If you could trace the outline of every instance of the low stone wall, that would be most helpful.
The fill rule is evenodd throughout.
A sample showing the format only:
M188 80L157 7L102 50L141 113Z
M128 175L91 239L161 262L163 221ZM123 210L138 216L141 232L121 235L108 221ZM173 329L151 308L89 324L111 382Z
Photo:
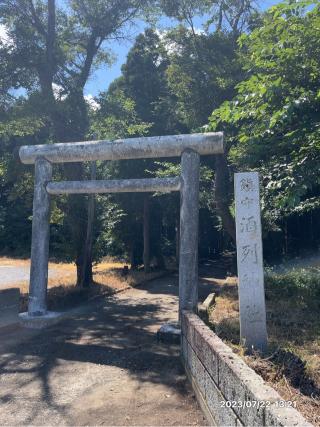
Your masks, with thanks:
M181 315L182 345L182 357L187 374L191 382L203 411L211 425L230 426L311 426L299 412L291 407L286 407L286 403L275 390L266 384L261 377L248 367L240 357L233 353L231 349L208 328L198 316L185 310Z
M0 290L0 327L2 327L17 323L19 322L19 316L18 318L19 310L19 306L20 290L17 288L11 288Z

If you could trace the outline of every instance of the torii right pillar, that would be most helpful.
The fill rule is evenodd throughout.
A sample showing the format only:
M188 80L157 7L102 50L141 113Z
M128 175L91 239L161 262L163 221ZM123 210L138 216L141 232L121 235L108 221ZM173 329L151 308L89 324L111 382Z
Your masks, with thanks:
M198 239L199 217L199 185L200 155L196 152L187 148L182 154L181 161L181 194L180 217L180 242L179 265L179 314L183 310L189 310L197 313L198 297Z

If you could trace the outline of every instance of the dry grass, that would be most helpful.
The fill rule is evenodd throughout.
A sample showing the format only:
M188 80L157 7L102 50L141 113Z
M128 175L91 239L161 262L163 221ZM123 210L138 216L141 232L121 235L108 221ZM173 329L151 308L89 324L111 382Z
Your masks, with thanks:
M233 349L237 353L272 386L277 390L284 399L296 401L297 407L308 420L315 425L320 425L320 328L319 301L303 298L297 293L289 297L285 294L268 289L268 283L266 290L267 322L269 345L269 352L263 358L258 354L251 356L245 355L245 349L239 346L239 336L240 332L239 319L238 291L235 278L228 280L215 286L215 290L217 294L215 306L211 310L209 318L210 325L220 337L228 343Z
M144 271L129 271L127 275L123 275L123 268L125 264L106 257L102 262L94 266L93 270L94 274L94 282L90 288L82 289L76 287L76 269L75 264L51 262L49 264L49 276L51 271L54 275L48 280L48 294L47 299L48 305L48 309L53 310L68 308L100 295L107 295L127 288L136 286L142 283L156 278L164 274L160 271L156 271L145 274ZM27 307L29 285L28 281L18 281L15 283L10 283L9 287L19 287L21 295L20 311L26 311ZM19 267L30 267L30 260L26 260L6 258L2 257L0 260L0 265Z

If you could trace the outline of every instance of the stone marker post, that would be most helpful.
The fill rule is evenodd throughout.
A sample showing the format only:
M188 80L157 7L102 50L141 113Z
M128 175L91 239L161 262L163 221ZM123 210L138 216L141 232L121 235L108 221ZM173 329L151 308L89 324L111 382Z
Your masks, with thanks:
M32 235L31 260L30 280L29 299L28 312L30 316L40 316L46 314L46 300L48 277L49 236L50 204L50 196L46 190L46 185L52 178L52 164L45 159L40 157L35 161L35 178L33 206Z
M199 183L200 155L196 152L189 149L182 152L181 165L181 191L180 222L180 242L179 265L179 313L182 310L188 310L197 311L198 297L198 233L199 211Z
M240 329L240 335L241 341L250 352L254 349L265 351L267 344L266 315L265 304L263 262L261 228L260 202L259 187L259 176L257 172L252 172L248 173L235 173L235 180L236 233L237 247L237 259L239 283Z

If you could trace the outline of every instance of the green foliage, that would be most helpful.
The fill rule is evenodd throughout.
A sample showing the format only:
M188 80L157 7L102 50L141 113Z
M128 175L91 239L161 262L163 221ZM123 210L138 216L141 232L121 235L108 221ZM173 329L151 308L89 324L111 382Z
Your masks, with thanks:
M236 57L236 51L233 36L218 31L212 34L195 33L183 27L179 27L167 34L164 41L169 47L170 64L167 70L168 86L177 98L176 105L180 119L190 129L195 129L205 124L213 108L218 107L225 99L231 99L235 95L234 86L241 80L242 72Z
M99 138L112 140L122 138L136 136L144 136L152 125L141 121L137 114L136 109L135 102L126 96L122 88L114 84L110 90L106 93L102 93L99 98L100 107L96 113L92 113L90 133Z
M285 215L290 215L318 208L319 204L320 128L319 116L320 106L320 73L320 8L318 2L304 2L284 3L273 7L264 16L263 25L249 34L242 35L239 41L241 49L241 59L247 78L237 85L237 95L233 100L223 103L221 107L214 111L210 119L210 130L224 129L228 138L229 158L237 169L256 169L262 173L264 188L264 206L275 219Z
M142 121L151 124L148 134L153 135L174 134L186 131L186 129L177 116L176 105L176 96L169 89L167 79L167 71L170 61L163 37L155 31L148 29L144 33L138 36L134 45L128 55L126 63L122 67L123 80L122 81L124 91L128 97L132 99L135 103L137 114Z
M16 241L9 238L12 227L16 226L19 233L19 222L13 218L16 214L24 225L25 233L30 241L31 208L32 204L27 203L32 195L32 181L30 173L22 168L16 154L12 157L12 151L17 151L19 145L28 144L85 140L89 129L89 109L84 96L84 88L92 72L102 64L111 64L113 58L106 39L123 37L130 23L140 15L148 1L134 0L71 0L60 2L52 0L2 0L0 4L0 23L7 33L6 41L0 40L1 63L0 68L0 111L1 171L3 175L1 191L0 226L2 233L4 251L9 241L11 246L17 245L22 251L29 247L29 242L18 244L19 234ZM62 257L76 257L79 265L83 262L84 247L87 217L86 198L81 196L64 199L54 204L52 219L52 248ZM103 135L107 127L110 134L116 134L121 124L123 129L127 125L110 120L93 125L93 131ZM68 179L83 179L86 175L86 169L78 165L64 167L63 171ZM138 121L125 131L129 135L142 133L148 126ZM20 103L12 96L10 90L23 87L27 99ZM119 103L127 115L134 114L133 107L129 100L120 99ZM21 194L25 195L24 189L29 182L30 197L20 200ZM12 215L12 198L19 206ZM62 167L56 174L62 177ZM15 176L14 180L7 178L10 174ZM11 216L13 224L9 224Z
M271 298L276 300L277 296L282 299L289 298L295 298L296 305L303 306L320 306L320 272L318 268L303 268L299 269L294 269L285 273L275 273L271 270L266 273L265 278L265 282L267 297Z

